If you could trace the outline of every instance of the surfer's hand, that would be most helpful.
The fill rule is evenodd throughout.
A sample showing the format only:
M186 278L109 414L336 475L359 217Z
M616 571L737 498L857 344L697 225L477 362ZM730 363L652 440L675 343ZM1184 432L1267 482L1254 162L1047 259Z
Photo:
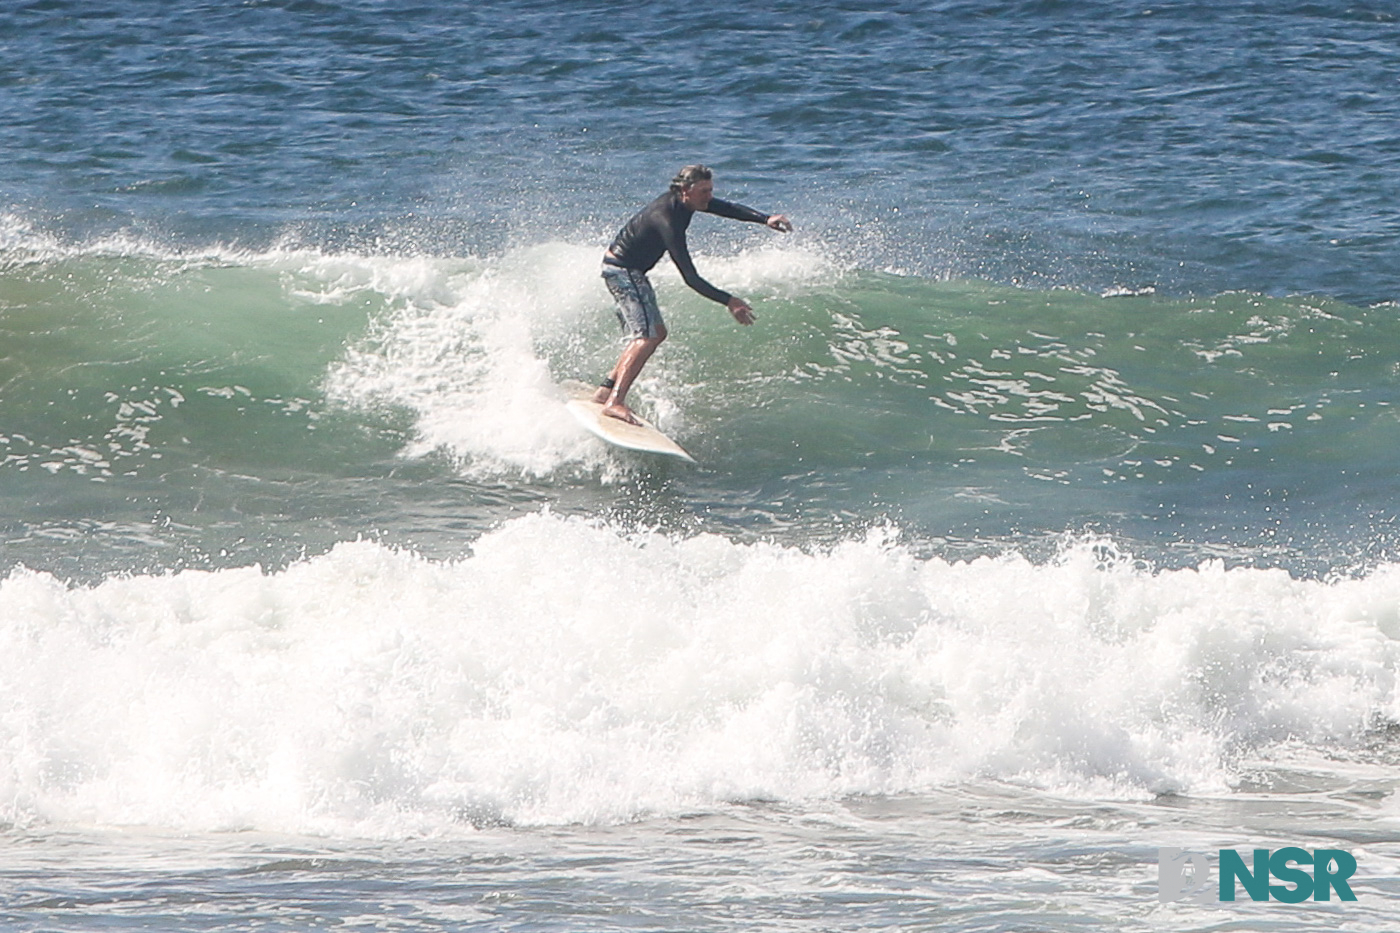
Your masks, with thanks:
M756 318L749 304L742 299L737 297L731 297L727 305L731 314L740 325L749 325L753 324Z
M786 233L793 231L793 226L789 219L784 215L771 215L766 222L766 225L775 230Z

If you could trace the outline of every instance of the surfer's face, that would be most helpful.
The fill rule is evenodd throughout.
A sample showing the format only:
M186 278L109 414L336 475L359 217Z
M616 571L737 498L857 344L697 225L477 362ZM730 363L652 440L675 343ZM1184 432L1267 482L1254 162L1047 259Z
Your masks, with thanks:
M712 198L714 189L713 180L703 179L681 189L680 197L684 205L693 210L702 211L707 208Z

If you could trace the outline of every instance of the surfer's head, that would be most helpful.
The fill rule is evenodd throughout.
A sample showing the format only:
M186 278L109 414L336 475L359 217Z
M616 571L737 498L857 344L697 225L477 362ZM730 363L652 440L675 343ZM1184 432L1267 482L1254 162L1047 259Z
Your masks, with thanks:
M699 181L712 181L713 175L711 169L702 164L692 164L684 167L677 173L670 184L671 190L679 192Z
M683 203L688 207L695 210L703 210L708 206L713 194L713 173L707 166L701 164L687 165L679 171L673 179L670 186L671 190L680 194Z

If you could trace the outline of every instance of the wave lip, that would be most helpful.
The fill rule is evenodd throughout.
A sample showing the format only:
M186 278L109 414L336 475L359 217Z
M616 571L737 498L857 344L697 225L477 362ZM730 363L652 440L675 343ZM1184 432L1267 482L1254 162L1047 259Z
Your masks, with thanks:
M1057 560L1037 565L1015 554L962 562L917 559L880 533L821 551L619 531L606 525L542 513L512 521L480 538L469 558L442 563L363 541L272 573L250 568L128 577L79 588L21 569L0 584L0 675L14 699L0 719L0 784L14 820L397 836L487 824L609 823L758 799L783 801L914 792L985 777L1097 798L1228 791L1244 762L1296 744L1327 751L1355 749L1377 722L1395 721L1400 571L1388 566L1363 579L1324 583L1218 564L1152 573L1090 541L1070 545Z

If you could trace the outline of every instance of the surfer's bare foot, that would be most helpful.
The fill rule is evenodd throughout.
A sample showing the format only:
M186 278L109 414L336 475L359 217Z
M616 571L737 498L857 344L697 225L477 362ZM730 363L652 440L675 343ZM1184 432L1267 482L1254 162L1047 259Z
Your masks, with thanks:
M606 405L611 394L611 388L600 386L592 397L594 403Z
M600 414L604 416L614 418L635 425L640 425L640 422L629 408L625 405L618 403L603 408Z

